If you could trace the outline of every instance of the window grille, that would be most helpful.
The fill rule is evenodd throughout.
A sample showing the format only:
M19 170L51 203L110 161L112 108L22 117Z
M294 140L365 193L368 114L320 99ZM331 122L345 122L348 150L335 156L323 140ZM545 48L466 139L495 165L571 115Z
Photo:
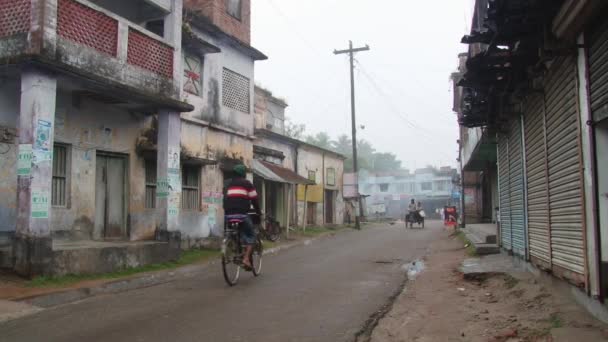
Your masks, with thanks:
M246 77L228 69L224 68L223 71L223 105L230 108L246 113L250 113L250 80Z
M202 94L201 89L202 67L202 62L200 58L194 55L188 54L184 54L184 79L183 90L191 94L199 96Z
M200 206L200 180L199 182L200 167L188 166L184 165L182 168L182 209L187 210L199 210Z
M51 202L52 206L67 206L67 177L68 173L67 171L68 163L67 146L63 145L55 145L53 149L53 159L52 182L52 187Z
M156 202L157 164L156 160L146 160L145 163L145 209L152 209L156 208Z

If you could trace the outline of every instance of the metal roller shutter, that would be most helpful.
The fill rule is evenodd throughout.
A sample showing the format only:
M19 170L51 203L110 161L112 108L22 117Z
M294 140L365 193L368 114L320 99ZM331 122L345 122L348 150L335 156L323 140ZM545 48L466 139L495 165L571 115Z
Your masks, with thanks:
M511 217L510 189L509 152L508 136L504 134L498 134L498 162L499 192L500 230L502 247L508 250L512 250L512 240Z
M590 33L589 62L591 110L593 114L594 121L599 121L608 118L608 21L604 21Z
M528 234L530 254L534 263L535 258L545 263L544 267L550 267L551 261L550 232L549 207L549 196L548 192L545 135L544 105L543 96L536 94L527 99L524 109L525 121L525 137L527 193Z
M581 178L582 171L579 141L579 128L577 105L577 98L576 65L573 57L563 57L556 60L552 66L546 80L545 89L547 136L546 144L547 148L549 181L549 210L550 208L552 263L556 272L555 265L562 268L568 272L562 272L564 276L570 278L585 274L585 263L583 219L583 196Z
M524 161L522 141L522 136L521 119L519 117L510 119L510 129L508 143L510 186L510 191L512 243L512 249L515 254L522 256L526 256L526 232L524 194Z

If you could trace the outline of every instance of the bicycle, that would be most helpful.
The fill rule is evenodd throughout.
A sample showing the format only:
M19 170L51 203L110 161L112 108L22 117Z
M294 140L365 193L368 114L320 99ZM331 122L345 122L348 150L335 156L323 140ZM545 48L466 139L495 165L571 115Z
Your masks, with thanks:
M282 229L278 221L276 221L272 216L265 215L264 220L266 224L262 226L262 228L260 231L261 235L267 240L273 242L277 242L281 239L282 233Z
M233 286L237 284L240 276L240 269L244 267L243 261L244 253L244 246L241 242L241 226L244 222L244 215L232 215L226 217L224 232L224 238L222 244L222 269L225 280L229 286ZM261 274L263 249L263 244L257 231L256 234L256 240L250 261L252 266L251 271L256 278Z

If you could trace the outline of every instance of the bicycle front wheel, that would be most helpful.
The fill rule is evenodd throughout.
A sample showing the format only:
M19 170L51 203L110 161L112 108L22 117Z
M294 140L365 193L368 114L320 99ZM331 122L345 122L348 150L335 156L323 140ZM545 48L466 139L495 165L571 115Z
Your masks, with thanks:
M252 254L251 261L253 267L252 271L254 276L258 277L261 273L262 269L262 267L263 245L261 239L257 238Z
M224 278L229 286L233 286L237 284L239 278L241 265L240 267L238 248L237 243L233 239L227 238L223 240L222 249L222 267Z

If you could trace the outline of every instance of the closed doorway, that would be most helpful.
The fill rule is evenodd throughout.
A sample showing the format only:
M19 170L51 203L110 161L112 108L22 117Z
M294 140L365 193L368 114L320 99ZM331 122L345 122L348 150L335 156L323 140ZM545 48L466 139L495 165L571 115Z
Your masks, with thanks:
M307 205L307 224L310 225L315 225L316 223L316 207L317 203L312 202L308 202Z
M330 190L325 190L325 223L329 224L334 223L334 210L335 206L334 199L334 191Z
M96 168L95 205L96 209L94 239L123 239L127 237L126 220L126 183L127 161L126 157L117 155L110 154L98 153L96 157Z

